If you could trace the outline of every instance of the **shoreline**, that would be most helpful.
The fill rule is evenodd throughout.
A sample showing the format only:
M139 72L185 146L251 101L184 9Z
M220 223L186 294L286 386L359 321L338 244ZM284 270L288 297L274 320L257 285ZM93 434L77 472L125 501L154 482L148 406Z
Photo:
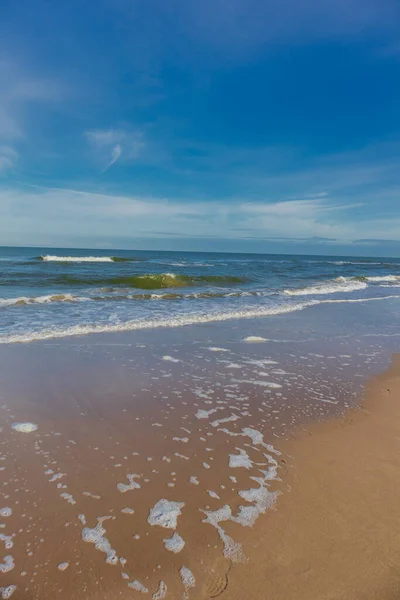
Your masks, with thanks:
M400 597L400 515L398 507L400 488L400 354L396 354L389 369L369 380L360 406L347 411L345 415L320 423L309 424L290 440L284 441L279 446L283 454L292 456L291 465L287 467L284 481L286 490L279 498L275 509L258 521L255 536L245 545L250 561L245 565L236 564L229 577L229 585L224 596L228 600L243 598L246 594L255 599L267 598L271 600L311 600L325 598L332 600L394 600Z
M313 530L307 510L312 500L319 497L314 484L320 473L312 458L323 459L319 441L328 434L330 450L337 448L336 430L340 433L352 414L356 423L363 421L366 409L345 410L355 404L354 386L379 369L388 356L376 342L350 357L347 336L334 346L311 339L293 347L293 342L250 344L243 342L244 335L258 332L252 328L247 330L226 328L215 330L206 327L191 329L184 341L176 332L138 336L103 337L103 344L81 343L18 345L1 349L3 368L0 383L10 405L2 412L4 444L6 486L0 505L12 507L14 513L4 520L4 535L13 534L15 567L3 580L18 587L14 598L45 599L60 593L67 600L102 600L116 596L128 599L143 597L126 583L137 580L153 593L161 580L168 586L167 598L181 598L183 591L179 573L182 566L193 572L197 585L190 593L190 600L203 600L220 596L232 600L248 595L255 600L302 600L300 585L305 562L304 540ZM223 532L249 560L232 564L223 554L223 540L217 527L205 524L206 511L214 512L228 504L237 516L244 493L254 488L261 469L269 469L277 460L279 477L272 476L265 489L280 494L276 506L261 515L252 528L229 519L222 522ZM176 530L186 544L180 553L166 551L165 542L174 531L148 525L149 510L162 498L185 504ZM82 538L84 527L93 528L103 517L106 538L118 554L121 566L105 564L105 555ZM322 586L314 591L305 581L304 600L357 598L354 594L327 596ZM38 430L27 434L10 431L14 421L38 423ZM268 451L243 432L245 428L262 431ZM325 548L310 544L321 559ZM294 576L289 589L282 588L289 580L288 571ZM232 471L230 462L233 455L238 463ZM328 472L335 464L329 456ZM64 571L57 567L66 563L70 566Z

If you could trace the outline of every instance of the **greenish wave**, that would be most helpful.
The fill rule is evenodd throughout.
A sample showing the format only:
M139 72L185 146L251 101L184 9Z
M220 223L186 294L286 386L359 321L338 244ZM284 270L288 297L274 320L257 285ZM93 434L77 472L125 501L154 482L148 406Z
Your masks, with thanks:
M219 287L223 287L237 285L246 281L246 278L231 276L198 276L168 274L151 274L124 276L105 278L101 278L77 277L65 275L54 278L55 283L75 285L88 285L122 287L149 290L178 288L210 284Z

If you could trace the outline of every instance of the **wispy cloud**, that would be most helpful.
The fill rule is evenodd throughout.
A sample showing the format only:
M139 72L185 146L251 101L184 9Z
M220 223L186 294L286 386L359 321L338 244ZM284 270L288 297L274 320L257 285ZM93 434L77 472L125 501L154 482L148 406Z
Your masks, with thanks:
M13 148L9 146L0 146L0 175L4 174L14 168L18 159L18 155L17 151Z
M143 133L138 131L133 132L127 129L117 128L112 128L108 129L103 129L87 130L84 135L94 150L97 156L102 162L106 164L103 170L106 171L123 156L127 160L132 160L137 158L140 154L145 145L143 138Z
M359 239L361 229L365 239L400 240L400 218L387 218L365 217L362 207L358 208L350 204L348 215L345 206L328 197L294 201L265 203L241 202L233 200L229 203L197 201L188 203L181 200L150 197L146 198L92 193L71 189L27 188L23 190L3 189L0 193L0 234L6 239L7 232L18 228L27 243L33 243L32 232L36 235L45 231L72 236L85 233L90 218L92 237L113 236L117 239L129 236L140 238L150 234L159 235L160 230L168 236L241 239L260 239L296 241L306 241L316 243L349 243Z

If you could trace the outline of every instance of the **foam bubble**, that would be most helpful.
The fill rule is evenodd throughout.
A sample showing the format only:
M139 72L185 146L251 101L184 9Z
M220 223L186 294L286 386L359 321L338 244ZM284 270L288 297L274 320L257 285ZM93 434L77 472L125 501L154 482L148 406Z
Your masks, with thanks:
M39 427L35 424L27 422L24 423L15 423L11 426L15 431L23 433L28 433L36 431Z
M114 262L114 258L106 256L101 257L91 256L80 257L70 256L45 255L44 255L40 257L42 261L49 262L79 262L77 263L86 262Z
M137 580L136 579L126 585L136 591L143 593L147 593L149 592L148 588L147 588Z
M211 424L212 427L217 427L222 423L232 422L237 420L241 418L239 416L235 414L231 414L230 416L225 418L214 421Z
M224 348L216 347L209 347L208 350L214 352L230 352L230 350Z
M95 549L105 553L106 556L105 563L113 565L118 563L118 558L115 550L111 546L108 540L105 536L106 530L102 525L105 520L112 518L113 517L97 517L98 524L93 528L86 527L82 529L82 540L86 542L94 544Z
M185 504L182 502L169 501L165 499L160 499L150 510L147 522L151 525L155 525L170 529L176 529L177 525L177 519L181 513L181 509Z
M233 520L230 505L225 505L215 511L203 511L207 518L203 520L204 523L208 523L215 527L224 546L223 551L224 556L234 562L243 562L245 558L240 544L236 542L229 536L225 532L219 523L224 521Z
M199 409L195 415L196 418L199 419L207 419L209 416L210 415L218 411L216 410L218 409L212 409L208 411L201 409Z
M15 568L15 565L13 557L11 555L7 555L3 557L3 561L0 565L0 573L7 573Z
M9 507L5 507L0 509L0 517L8 517L12 515L12 509Z
M220 498L214 491L208 490L207 491L210 497L217 499L221 499Z
M232 379L233 382L238 383L243 383L252 384L257 386L270 388L273 389L279 389L283 387L281 384L278 384L274 382L272 382L261 380L240 380Z
M127 474L126 476L127 480L128 478L129 484L118 483L117 486L118 491L122 493L135 489L139 489L141 487L140 484L135 481L134 482L135 478L139 478L141 476L137 474Z
M67 493L63 492L65 493L61 493L60 496L68 502L69 504L74 505L76 504L76 502L71 494Z
M167 591L167 586L164 581L160 581L158 587L157 591L152 595L152 600L161 600L166 597Z
M180 360L168 355L166 355L162 357L162 360L174 363L178 363L181 362Z
M195 476L190 476L189 481L191 483L195 485L199 485L199 481L197 477Z
M0 541L3 541L5 549L10 549L12 548L14 544L12 540L12 536L10 534L10 536L0 533Z
M59 571L65 571L69 566L69 562L61 562L63 563L59 563L57 567Z
M251 469L253 464L247 453L243 449L235 448L239 451L239 455L231 454L229 456L229 467L234 468L241 467L247 469Z
M252 441L254 445L261 445L267 449L268 451L278 455L282 454L271 445L264 442L263 439L264 437L262 433L252 428L242 428L242 435L249 437Z
M121 513L128 514L134 514L134 510L130 508L126 507L126 508L121 509Z
M181 579L182 582L186 592L190 589L195 587L195 578L193 574L189 569L184 566L182 566L179 571Z
M166 538L163 540L165 548L169 551L173 552L174 553L178 553L184 548L185 544L185 542L180 535L175 532L170 538Z
M2 587L0 588L1 598L3 600L8 600L13 594L17 588L17 586L13 585L8 585L10 586Z

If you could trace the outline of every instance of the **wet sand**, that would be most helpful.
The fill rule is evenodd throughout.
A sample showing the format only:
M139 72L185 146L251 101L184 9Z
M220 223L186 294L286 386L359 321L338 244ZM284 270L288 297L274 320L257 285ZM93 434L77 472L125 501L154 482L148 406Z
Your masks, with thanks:
M273 345L229 341L221 328L217 336L204 327L174 342L174 332L134 337L130 335L2 348L0 458L2 485L0 508L12 508L0 517L3 551L2 586L15 598L38 600L57 597L74 600L125 598L254 598L386 598L369 594L367 576L375 572L374 587L386 572L388 551L394 566L397 534L396 491L397 446L400 436L391 413L380 413L395 397L394 391L380 401L376 392L387 383L374 384L368 397L369 412L357 410L334 422L355 403L362 383L375 359L375 370L382 359L375 345L358 354L349 354L347 339L334 348L304 344L300 350L291 344L284 350ZM28 433L12 430L14 422L33 422L39 429ZM163 498L172 511L170 524L157 504ZM287 440L301 427L307 434ZM157 512L159 524L148 521ZM329 418L329 423L309 425Z

